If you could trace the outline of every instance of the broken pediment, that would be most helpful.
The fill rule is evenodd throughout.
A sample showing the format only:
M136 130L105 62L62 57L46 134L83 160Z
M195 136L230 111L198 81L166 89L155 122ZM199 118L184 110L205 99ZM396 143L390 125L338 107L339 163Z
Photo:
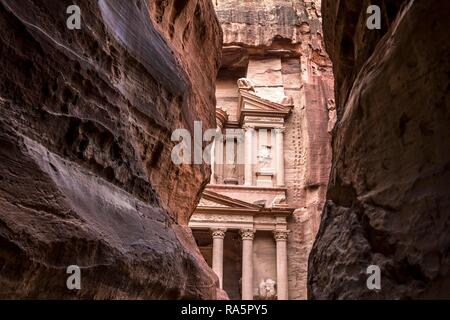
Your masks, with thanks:
M238 96L238 107L239 119L242 124L244 117L249 116L253 116L268 117L284 119L289 115L292 109L292 105L285 105L270 101L245 90L240 89Z
M208 207L223 208L246 209L256 209L256 210L260 208L260 206L236 199L229 197L223 195L215 192L209 191L204 191L197 207Z

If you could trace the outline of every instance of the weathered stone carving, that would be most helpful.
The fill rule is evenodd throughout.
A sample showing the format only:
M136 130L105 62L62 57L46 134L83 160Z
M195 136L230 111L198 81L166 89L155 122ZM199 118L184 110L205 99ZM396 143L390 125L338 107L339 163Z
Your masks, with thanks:
M258 157L259 170L262 172L263 171L273 170L272 165L272 147L268 145L262 145L259 150Z
M275 205L285 204L286 202L286 196L284 195L277 195L274 199L271 204L272 206Z
M292 96L286 96L282 98L279 102L281 104L287 106L294 106L294 101Z
M262 280L259 284L259 289L258 294L259 292L259 297L257 298L264 300L272 300L276 298L276 282L273 280L269 278L270 279Z
M255 93L255 90L254 85L250 79L244 78L238 79L238 82L237 82L239 90L240 89L245 90L252 93Z

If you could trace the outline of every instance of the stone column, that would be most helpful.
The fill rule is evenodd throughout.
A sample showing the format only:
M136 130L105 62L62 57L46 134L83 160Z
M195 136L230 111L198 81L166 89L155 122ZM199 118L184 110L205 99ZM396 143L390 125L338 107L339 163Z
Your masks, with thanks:
M223 289L223 250L224 240L226 229L224 228L215 228L217 229L212 229L213 245L212 270L215 272L219 279L220 288Z
M277 162L276 160L276 184L279 188L285 185L284 170L284 140L283 136L284 128L276 128L275 131L275 144L276 150L275 150Z
M216 163L220 163L223 161L219 158L222 157L223 160L223 150L217 150L220 148L224 149L223 148L223 144L221 134L221 129L217 127L215 136L212 144L211 153L211 174L210 183L213 184L217 184L218 182L216 178ZM217 156L217 161L216 159Z
M235 130L231 129L227 129L225 137L225 155L226 161L225 159L226 164L225 171L224 183L227 184L238 185L238 174L237 151L237 144Z
M287 230L278 230L274 232L276 243L276 248L277 270L277 296L278 300L288 300L288 280L287 257L287 239L289 231Z
M215 161L216 145L216 137L214 137L214 138L211 149L211 161L210 159L211 169L210 184L216 184L215 173L215 165L216 159Z
M242 300L253 300L253 246L254 230L250 229L244 229L240 231L242 239Z
M245 173L244 177L245 181L244 184L247 185L253 185L253 165L252 167L253 161L253 138L254 128L248 125L246 125L243 127L245 131L245 162L244 167Z
M223 184L224 174L224 140L222 131L219 127L216 132L216 137L214 146L215 152L215 158L214 156L215 164L215 169L214 173L216 174L216 178L213 183L219 184Z

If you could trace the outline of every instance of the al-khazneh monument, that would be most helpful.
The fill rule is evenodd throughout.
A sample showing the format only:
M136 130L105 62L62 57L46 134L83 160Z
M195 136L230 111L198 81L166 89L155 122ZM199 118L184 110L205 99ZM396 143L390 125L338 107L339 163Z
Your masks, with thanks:
M330 134L334 124L333 80L331 66L322 46L320 1L266 1L213 0L224 34L223 58L216 85L217 108L216 112L217 130L225 137L213 146L211 179L189 223L201 252L208 263L219 277L220 285L227 293L230 299L306 299L306 276L308 255L318 228L320 215L323 206L331 161ZM245 161L239 161L239 155L243 155Z
M0 0L0 199L0 299L175 299L200 300L225 298L223 288L231 299L450 299L450 111L448 95L450 1L410 0L379 0L382 22L380 29L367 29L367 0L155 0L84 0L70 1ZM198 138L198 122L210 133L225 133L225 138L214 143L213 166L198 160L199 142L194 147L194 164L173 162L172 152L178 144L170 137L179 130ZM75 1L82 14L82 30L70 30L67 26L67 5ZM383 290L368 290L366 269L371 265L380 266ZM70 289L70 266L81 267L81 290ZM323 13L324 43L333 62L335 89L329 60L323 49L320 5Z

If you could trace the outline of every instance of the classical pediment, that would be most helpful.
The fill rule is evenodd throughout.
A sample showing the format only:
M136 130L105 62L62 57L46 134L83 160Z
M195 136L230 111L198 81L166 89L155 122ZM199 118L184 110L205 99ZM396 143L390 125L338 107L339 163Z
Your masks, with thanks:
M229 206L214 201L208 200L202 197L199 202L198 206L201 207L215 207L224 208L228 208Z
M244 90L240 90L239 93L240 98L242 98L242 106L241 104L242 109L259 110L263 110L279 112L283 112L284 111L289 112L290 108L289 106L285 106L281 104L262 98L255 94Z
M224 208L245 209L260 209L261 206L249 203L243 201L228 197L218 193L210 191L204 191L198 205L199 208L204 207Z
M260 116L280 118L286 118L291 111L292 106L288 106L273 102L260 97L253 93L249 92L245 90L239 90L239 110L240 116L238 117L242 120L246 116Z

